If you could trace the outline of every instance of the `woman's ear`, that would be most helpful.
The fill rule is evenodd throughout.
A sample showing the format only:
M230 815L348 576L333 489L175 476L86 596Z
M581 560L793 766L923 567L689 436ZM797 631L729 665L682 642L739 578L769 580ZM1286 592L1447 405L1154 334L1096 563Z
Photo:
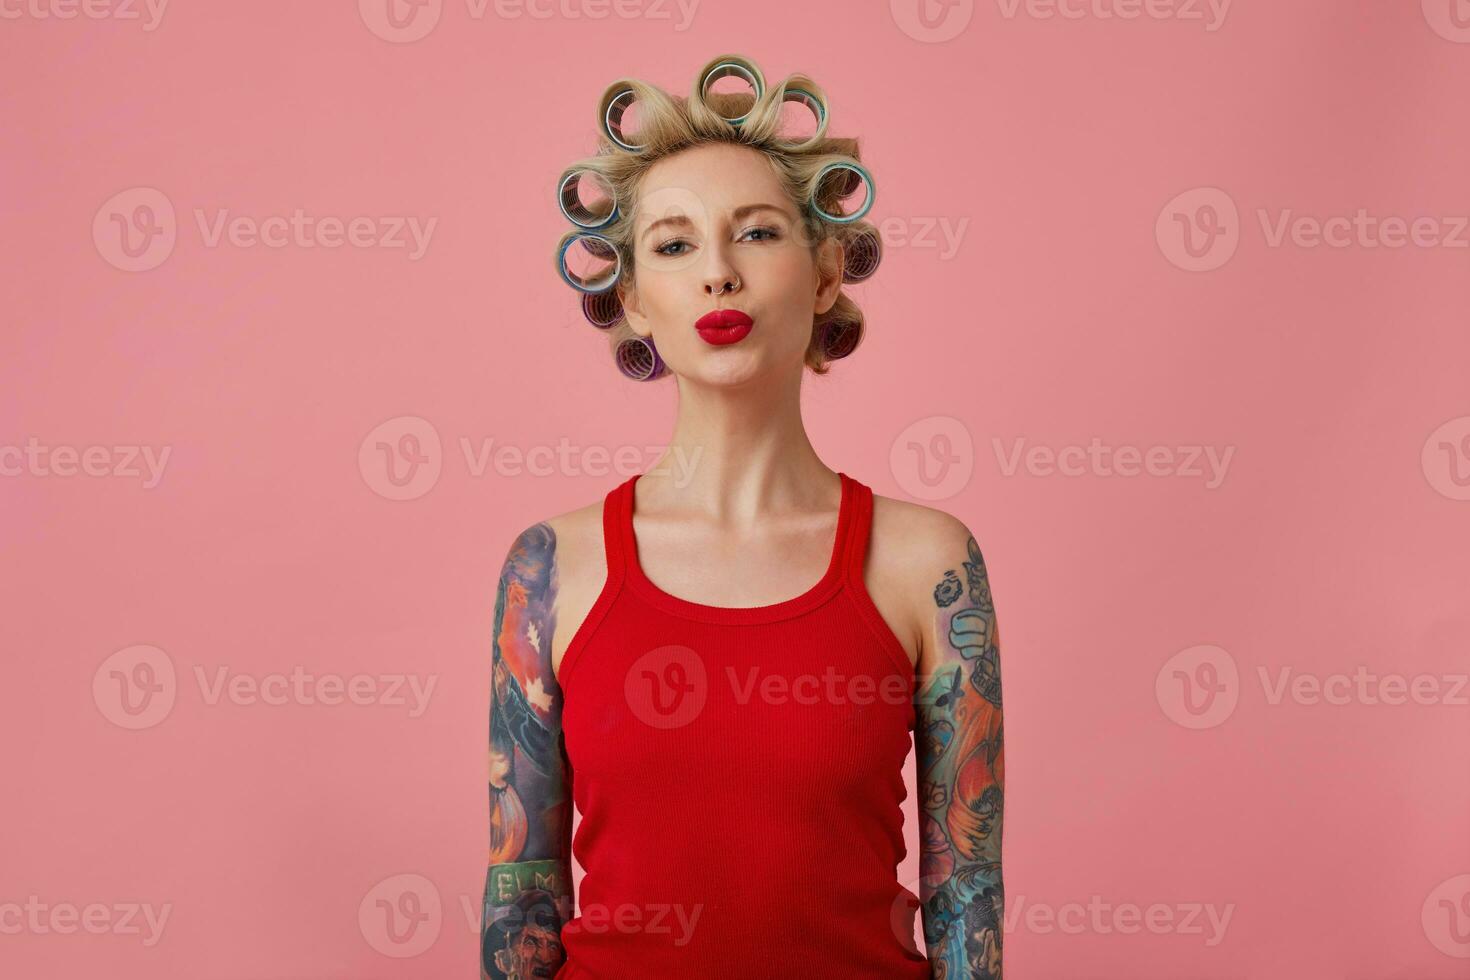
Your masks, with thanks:
M814 313L818 315L825 314L836 302L842 285L845 260L845 247L836 237L828 237L822 241L818 247L817 260L817 289L814 302Z
M635 333L640 337L647 338L651 336L651 327L641 307L636 288L623 286L621 282L617 287L618 297L623 309L626 320Z

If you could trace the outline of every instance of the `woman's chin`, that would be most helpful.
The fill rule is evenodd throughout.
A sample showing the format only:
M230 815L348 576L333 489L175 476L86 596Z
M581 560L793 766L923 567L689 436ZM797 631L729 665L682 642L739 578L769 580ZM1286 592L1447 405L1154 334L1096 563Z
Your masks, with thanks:
M739 350L733 349L741 345L733 345L729 348L703 351L695 355L686 376L698 383L714 386L733 387L765 381L786 373L770 349L753 346Z

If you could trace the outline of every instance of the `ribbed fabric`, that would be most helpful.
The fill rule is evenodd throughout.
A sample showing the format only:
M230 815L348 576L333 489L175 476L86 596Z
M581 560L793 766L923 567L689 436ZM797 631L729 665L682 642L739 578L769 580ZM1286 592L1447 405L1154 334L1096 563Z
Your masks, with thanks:
M559 680L565 697L562 720L580 822L572 851L585 870L575 913L561 934L567 958L557 976L574 980L722 980L928 980L930 964L912 945L917 899L895 876L905 852L902 836L903 764L912 744L914 669L864 587L862 571L871 526L872 490L845 474L833 552L823 578L801 595L771 605L741 608L711 606L672 596L652 583L639 565L632 521L636 475L607 493L603 513L608 573L604 588L564 654Z

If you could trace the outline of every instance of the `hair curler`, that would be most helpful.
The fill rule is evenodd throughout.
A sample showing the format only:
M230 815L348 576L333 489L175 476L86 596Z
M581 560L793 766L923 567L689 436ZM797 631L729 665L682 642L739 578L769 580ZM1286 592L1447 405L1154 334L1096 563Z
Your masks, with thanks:
M586 319L595 327L605 330L617 324L623 317L623 308L615 290L610 289L600 293L585 293L582 298L581 308Z
M875 227L868 225L856 231L844 244L845 250L843 281L847 283L860 283L872 276L881 262L882 254L882 246L881 237Z
M873 179L866 169L855 160L831 162L822 168L813 182L809 203L818 216L827 221L843 224L859 220L868 212L874 202L875 190ZM822 208L819 202L823 196L825 185L830 183L835 185L836 196L839 200L850 196L860 185L866 188L864 201L856 211L849 214L833 214Z
M615 286L622 273L622 257L612 240L601 234L591 231L572 231L565 234L559 245L557 262L558 270L563 280L579 292L591 294L607 292ZM585 278L575 273L568 267L567 254L570 248L578 243L591 255L604 262L610 263L610 270L599 275Z
M711 86L718 80L728 77L740 78L751 87L754 97L752 106L765 95L766 83L763 75L758 66L748 59L734 55L722 55L710 61L701 71L697 78L695 89L700 101L707 104ZM748 116L749 112L734 118L719 116L732 125L739 126Z
M861 321L830 321L824 324L822 331L821 350L827 360L836 360L848 356L855 350L862 336L863 330Z
M788 77L784 83L781 97L782 103L795 103L803 105L811 111L815 122L815 129L812 135L803 139L784 141L783 148L789 152L803 151L817 144L826 134L829 113L827 99L824 91L808 76L796 74Z
M639 152L645 147L641 144L633 144L624 139L622 128L622 121L628 108L636 102L636 94L632 86L626 80L612 84L605 93L598 110L599 127L605 136L622 149L632 152Z
M665 372L666 368L650 338L632 337L620 341L615 348L615 360L620 371L628 378L638 381L646 381L658 378Z
M563 174L558 187L558 200L561 212L568 221L580 228L590 230L603 228L611 224L621 216L613 187L606 176L594 170L571 168ZM584 203L581 197L582 182L585 178L598 185L606 200L599 200L595 210Z

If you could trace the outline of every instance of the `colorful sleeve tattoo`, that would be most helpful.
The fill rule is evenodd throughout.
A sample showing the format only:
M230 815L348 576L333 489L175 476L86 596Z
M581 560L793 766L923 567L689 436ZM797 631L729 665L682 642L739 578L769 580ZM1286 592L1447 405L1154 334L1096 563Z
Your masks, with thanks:
M998 631L984 560L973 536L968 537L967 556L954 555L961 566L944 569L933 590L933 627L925 627L924 655L916 700L916 743L922 844L920 894L925 940L935 980L997 980L1001 979L1004 902L1001 847L1004 779L1002 708Z
M481 980L554 976L564 959L560 938L562 926L572 915L569 843L571 821L568 765L561 736L562 694L551 668L551 650L556 590L555 533L541 522L523 532L512 545L499 578L493 620L489 725L489 852L481 931Z

